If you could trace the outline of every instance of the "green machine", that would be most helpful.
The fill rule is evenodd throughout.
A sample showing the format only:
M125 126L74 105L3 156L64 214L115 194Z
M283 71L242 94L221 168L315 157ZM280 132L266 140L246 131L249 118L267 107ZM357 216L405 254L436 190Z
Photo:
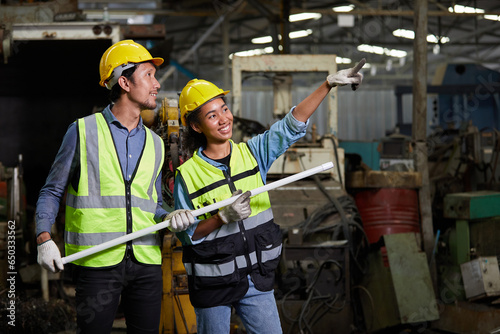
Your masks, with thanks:
M488 191L478 191L474 192L458 193L446 195L444 199L444 216L447 218L455 219L456 243L450 251L453 255L455 264L459 265L471 260L474 256L487 256L500 254L500 236L498 232L500 227L500 192Z
M440 319L434 324L436 328L454 333L491 333L500 327L500 309L494 306L500 299L496 298L466 299L468 286L465 277L472 276L470 272L464 272L464 268L469 268L480 259L496 259L500 254L500 201L500 192L483 190L479 191L449 194L444 197L444 217L455 221L454 227L447 232L447 254L439 254L439 271L440 281L437 296L440 303ZM480 272L472 273L475 280L482 279L478 273L486 274L486 267ZM494 269L498 274L498 268L489 268ZM498 276L495 280L500 280Z

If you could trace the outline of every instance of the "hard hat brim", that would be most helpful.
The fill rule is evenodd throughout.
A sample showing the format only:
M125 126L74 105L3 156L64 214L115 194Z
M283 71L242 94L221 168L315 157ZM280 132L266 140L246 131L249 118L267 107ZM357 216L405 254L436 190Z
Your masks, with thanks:
M151 60L155 66L159 66L158 67L164 63L164 59L159 57L154 57L156 58L152 58Z

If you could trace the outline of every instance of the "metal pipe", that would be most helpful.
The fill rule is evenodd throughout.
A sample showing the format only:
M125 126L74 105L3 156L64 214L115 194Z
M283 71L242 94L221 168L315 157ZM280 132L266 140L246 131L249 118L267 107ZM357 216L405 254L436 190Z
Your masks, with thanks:
M206 38L210 36L215 29L224 21L225 17L225 15L223 15L217 19L212 25L201 37L179 60L179 64L183 64L201 45L205 40ZM161 84L177 69L173 66L170 66L165 74L163 74L159 81L160 85Z
M126 242L170 226L170 219L149 227L123 236L122 236L93 247L70 255L62 258L62 263L66 264L101 251ZM251 190L251 197L296 181L304 178L332 168L334 166L332 162L328 162L321 165L268 184L255 189ZM196 210L192 210L191 212L194 217L202 215L231 204L240 196L234 196L227 199Z
M226 18L226 16L233 12L234 10L238 9L243 2L242 0L241 0L231 6L229 6L227 11L218 18L200 38L178 61L179 64L183 64L203 43L213 32L221 23L223 23ZM171 65L166 72L162 76L158 81L161 85L177 68Z
M48 302L49 300L49 288L48 277L48 273L46 269L42 267L41 270L41 279L40 283L41 283L42 296L44 301Z

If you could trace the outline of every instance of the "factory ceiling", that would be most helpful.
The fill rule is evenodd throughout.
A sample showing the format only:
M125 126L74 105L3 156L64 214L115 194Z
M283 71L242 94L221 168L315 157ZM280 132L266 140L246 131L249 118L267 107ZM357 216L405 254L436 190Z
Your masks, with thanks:
M150 15L151 22L165 24L167 38L173 38L172 59L180 59L203 37L202 45L181 65L196 73L198 66L222 67L227 54L246 51L300 54L335 54L339 57L339 68L346 67L346 62L355 62L365 57L371 67L365 69L366 80L390 84L411 83L413 62L413 40L405 37L414 31L414 13L417 1L376 0L326 1L317 0L307 1L280 0L212 1L195 0L179 1L169 0L152 2L79 0L79 7L89 14L101 15L103 6L107 6L110 15ZM429 81L440 65L446 63L476 63L497 71L500 67L500 32L499 26L500 2L483 0L467 1L450 1L430 0L427 5L428 35L428 69ZM314 18L286 23L285 17L301 13L315 13ZM281 36L286 36L286 32L306 36L280 41ZM256 44L254 39L267 36L267 43Z
M160 53L179 69L195 75L208 68L218 71L230 64L230 56L239 52L301 54L337 54L338 69L349 67L362 58L366 58L368 63L364 70L366 83L390 85L411 84L413 75L414 27L414 15L418 1L368 0L332 1L312 0L308 1L292 0L165 0L161 1L105 0L78 0L78 9L86 21L109 20L123 25L150 24L164 27L164 35L148 38L144 42L150 46L156 46ZM500 70L500 1L478 0L431 0L427 2L428 79L429 83L442 64L479 64L494 70ZM299 20L297 14L308 13L312 18Z

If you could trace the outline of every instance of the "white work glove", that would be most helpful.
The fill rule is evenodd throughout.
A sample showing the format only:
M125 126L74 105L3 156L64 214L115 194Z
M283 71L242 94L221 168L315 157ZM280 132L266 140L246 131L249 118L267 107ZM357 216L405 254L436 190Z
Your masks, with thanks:
M178 232L185 231L188 227L194 223L194 217L189 210L185 209L180 209L172 212L166 216L165 220L170 220L170 226L168 227L170 231L174 232Z
M42 243L37 246L38 255L37 258L37 262L44 268L54 273L64 270L64 267L62 262L60 250L52 239L50 239Z
M352 89L355 90L361 85L363 77L363 73L358 73L361 68L363 67L366 61L364 57L355 67L348 69L338 71L337 73L328 75L326 80L331 87L339 86L343 86L349 84L351 84Z
M239 221L247 218L251 215L250 201L251 191L247 191L244 193L230 205L227 206L220 209L219 210L218 214L224 224L227 224L235 221ZM242 190L240 189L233 193L232 196L237 196L241 194Z

